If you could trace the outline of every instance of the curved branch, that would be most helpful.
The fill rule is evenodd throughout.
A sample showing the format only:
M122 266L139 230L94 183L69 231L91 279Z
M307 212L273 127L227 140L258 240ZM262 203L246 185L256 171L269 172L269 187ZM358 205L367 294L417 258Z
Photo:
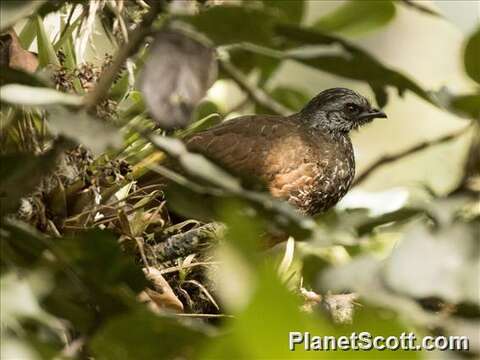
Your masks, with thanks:
M423 142L416 145L410 148L403 150L396 154L388 155L382 157L373 163L369 166L363 172L358 175L354 181L353 186L355 186L363 182L369 176L380 167L386 164L393 162L410 155L423 150L431 146L437 145L448 142L460 136L465 133L471 128L471 124L458 131L443 136L439 138L428 141Z

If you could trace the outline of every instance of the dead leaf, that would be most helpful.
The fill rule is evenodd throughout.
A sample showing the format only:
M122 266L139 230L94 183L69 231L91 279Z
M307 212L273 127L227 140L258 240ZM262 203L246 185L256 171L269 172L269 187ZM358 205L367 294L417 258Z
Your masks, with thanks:
M11 68L24 71L28 73L34 73L38 67L39 62L35 54L22 48L18 37L14 30L9 30L7 33L0 35L0 66L7 66Z
M141 87L147 106L158 126L162 128L177 128L186 126L191 119L193 110L200 100L205 96L206 92L216 79L217 73L217 66L214 49L202 42L179 31L169 29L158 32L153 43L142 74Z
M151 281L154 286L154 290L148 288L143 291L155 304L159 309L167 309L172 310L176 312L183 312L184 308L182 303L177 297L168 283L164 278L158 269L151 267L147 267L143 269L143 270L147 279ZM141 295L141 298L145 299L145 295Z

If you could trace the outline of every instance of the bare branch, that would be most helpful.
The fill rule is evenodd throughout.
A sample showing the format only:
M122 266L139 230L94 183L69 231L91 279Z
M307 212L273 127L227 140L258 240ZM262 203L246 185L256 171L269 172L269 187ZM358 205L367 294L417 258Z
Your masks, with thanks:
M224 72L225 71L232 80L236 82L239 87L244 91L253 102L266 108L274 113L281 115L286 116L293 112L272 98L262 90L260 88L250 85L247 80L245 75L240 72L233 64L226 60L220 60L220 65Z
M442 15L437 12L436 11L425 6L420 4L417 2L410 0L400 0L400 2L407 6L415 9L419 11L430 15L442 17Z
M433 146L448 142L460 136L468 131L471 127L471 124L462 129L453 133L449 134L433 140L423 142L416 145L410 148L404 150L396 154L388 155L382 157L369 166L361 173L357 176L353 184L355 186L363 182L369 176L380 167L386 164L393 162L410 155L423 150L431 146Z

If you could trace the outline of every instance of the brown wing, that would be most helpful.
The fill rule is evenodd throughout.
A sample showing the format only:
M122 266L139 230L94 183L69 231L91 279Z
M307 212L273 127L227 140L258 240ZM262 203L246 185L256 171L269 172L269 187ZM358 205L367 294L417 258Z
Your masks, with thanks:
M191 151L200 152L217 161L232 171L257 177L265 182L273 196L287 200L302 210L310 206L309 201L311 194L315 192L318 185L318 179L322 178L328 163L329 151L325 151L322 139L314 137L293 118L286 118L271 116L247 116L228 121L219 126L197 134L187 140L187 145Z
M274 138L283 138L287 133L284 118L273 116L245 116L224 122L220 125L205 131L196 134L186 140L187 147L192 151L201 153L218 162L233 172L248 175L252 175L265 180L266 171L265 166L265 162L272 147Z

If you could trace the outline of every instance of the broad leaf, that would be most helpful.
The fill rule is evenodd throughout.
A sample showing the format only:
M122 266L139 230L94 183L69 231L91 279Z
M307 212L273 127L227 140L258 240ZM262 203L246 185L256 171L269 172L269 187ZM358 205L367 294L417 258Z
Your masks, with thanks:
M455 94L451 93L449 89L444 87L438 91L433 93L434 96L439 105L456 114L463 117L478 120L480 120L480 93L462 94Z
M114 286L120 284L127 284L134 292L138 292L143 289L147 282L141 269L135 262L134 258L122 252L121 248L116 235L106 230L95 229L81 233L73 237L67 237L56 242L56 245L74 269L78 269L80 274L86 281L94 283L101 287L105 284L109 286ZM108 258L108 262L104 261Z
M8 28L13 25L19 20L35 12L39 8L47 1L45 0L10 0L6 1L0 1L0 32Z
M258 53L253 53L244 49L240 47L236 47L229 50L229 54L232 62L239 70L248 75L253 69L259 72L259 87L265 84L278 68L281 63L281 60L271 57L266 56Z
M385 104L386 87L390 86L395 87L400 95L406 90L411 91L425 100L431 102L430 96L417 84L409 78L399 72L389 68L365 51L340 38L316 31L290 25L280 25L276 27L276 33L298 46L332 46L339 45L341 49L333 48L334 52L330 51L320 51L308 53L304 53L297 51L292 51L288 52L286 57L320 70L344 77L367 82L375 92L380 105Z
M347 348L343 351L318 351L306 350L306 346L313 344L307 343L294 344L294 352L289 347L289 332L297 332L303 335L307 331L312 336L333 336L337 338L368 330L373 334L387 337L393 335L398 336L408 329L393 312L364 305L355 310L354 324L336 327L325 317L315 313L310 314L300 311L300 298L288 291L271 269L261 269L256 272L258 276L256 290L245 310L236 315L234 320L226 323L227 331L218 338L205 346L202 358L281 359L365 359L366 352ZM405 359L407 353L400 351L383 351L371 349L368 353L368 358L389 359ZM414 359L419 358L409 353L408 358Z
M450 104L453 109L460 114L465 115L472 118L472 119L476 119L480 121L480 94L475 94L459 95L452 98Z
M386 0L382 1L368 0L356 1L350 0L337 8L332 12L322 17L315 22L313 27L319 30L329 32L336 32L344 34L353 34L355 35L370 31L386 25L395 17L395 7L392 1Z
M157 33L144 67L141 82L141 88L147 105L158 126L162 128L176 128L183 127L190 122L193 110L199 101L205 96L208 89L216 79L217 69L214 50L203 43L188 36L178 31L164 30Z
M270 11L277 17L284 22L290 22L298 24L302 21L304 14L306 5L304 0L280 0L282 1L274 0L263 0L263 3L266 9Z
M465 68L468 75L475 81L480 84L480 28L478 28L472 35L468 41L465 49L464 60Z
M181 18L185 21L193 25L196 29L204 34L217 45L224 45L242 42L250 42L262 44L270 44L272 41L272 32L275 18L264 11L252 6L214 6L194 16Z
M2 155L0 158L1 174L0 183L0 197L1 201L0 214L2 216L17 209L21 198L33 192L45 175L46 175L55 168L57 158L63 149L64 142L60 140L48 151L38 156L27 154L12 154Z
M310 98L306 93L298 89L284 86L280 86L273 89L270 95L276 100L290 109L295 112L299 111L309 102ZM265 109L261 109L260 113L264 113Z
M0 240L1 244L0 260L2 265L9 264L30 269L34 266L45 250L48 249L52 242L51 239L45 238L44 235L29 225L20 221L12 219L6 219L2 225L4 233Z
M54 48L47 34L43 23L43 19L37 15L36 17L37 35L38 55L40 67L44 67L50 64L59 66L60 64L58 59Z
M69 320L79 331L92 331L93 327L98 326L108 318L127 312L132 306L136 305L135 295L146 286L147 282L141 269L135 262L133 258L122 252L116 236L107 231L94 230L81 233L74 237L67 237L56 240L50 250L54 258L53 263L48 266L54 272L54 288L46 298L43 305L49 312L58 317Z
M24 49L28 49L36 37L37 36L36 25L36 20L33 16L28 19L26 23L22 29L19 35L19 40L21 44L21 45Z
M0 100L8 103L17 105L36 106L61 105L80 106L83 102L83 98L79 96L65 93L49 88L16 84L8 84L0 87ZM29 79L30 80L34 79L23 76L22 81ZM21 73L15 73L20 77Z
M62 134L80 144L84 145L95 153L99 154L110 147L115 148L120 147L122 143L122 137L118 129L104 121L93 117L83 110L72 112L59 106L49 108L48 124L55 134Z
M131 359L162 359L193 358L199 343L205 340L206 334L201 328L184 325L172 318L160 317L144 308L114 318L98 331L93 338L91 344L92 351L96 358L124 360Z
M10 84L17 84L28 85L38 87L44 87L48 86L44 81L36 76L26 72L20 70L9 68L2 68L0 75L0 84L3 89L3 85Z
M478 243L475 237L479 235L478 231L473 231L473 225L470 227L464 224L458 224L433 232L429 231L426 227L418 226L405 234L404 239L395 249L385 267L385 281L394 291L417 298L438 297L452 303L469 302L480 305L480 300L478 296L480 289L478 281L478 270L480 265Z

